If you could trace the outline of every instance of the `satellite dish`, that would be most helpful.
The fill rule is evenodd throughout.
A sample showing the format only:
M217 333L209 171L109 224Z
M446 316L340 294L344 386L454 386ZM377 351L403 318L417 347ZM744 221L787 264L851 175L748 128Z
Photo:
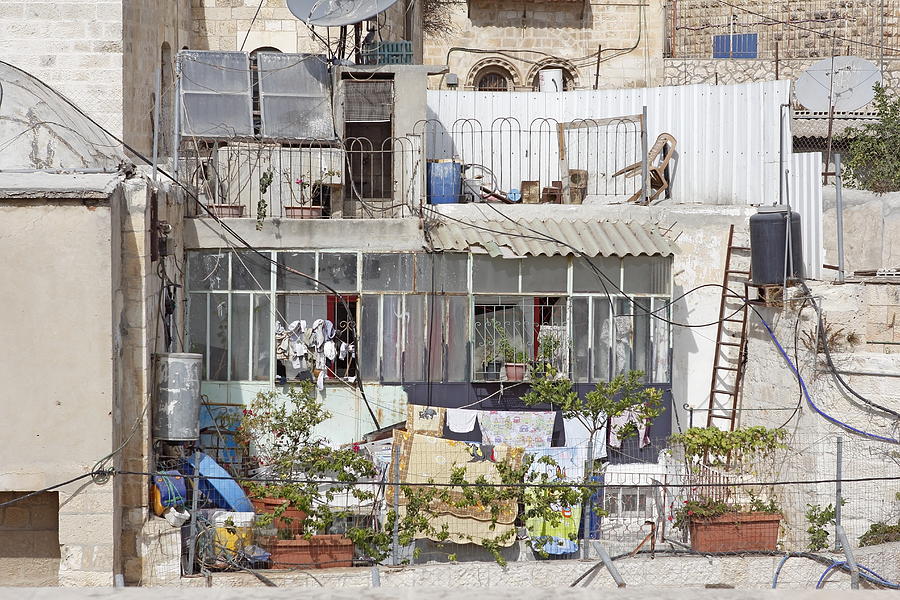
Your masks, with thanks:
M804 71L795 83L795 94L798 101L810 111L828 112L833 105L835 111L852 111L857 110L870 103L874 97L874 85L881 82L881 71L875 64L855 56L838 56L819 61Z
M287 5L292 14L299 19L310 25L333 27L355 24L373 17L393 5L398 0L287 0Z

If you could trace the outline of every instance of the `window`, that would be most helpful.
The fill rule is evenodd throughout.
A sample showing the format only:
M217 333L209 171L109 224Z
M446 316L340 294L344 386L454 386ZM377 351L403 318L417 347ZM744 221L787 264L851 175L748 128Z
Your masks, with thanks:
M605 507L609 519L642 519L646 517L652 518L654 513L654 501L653 496L654 488L648 488L632 486L609 486L604 488Z
M493 66L482 69L476 76L474 82L474 86L477 91L504 92L512 90L512 77L509 71L497 66Z
M713 58L722 58L753 59L757 58L757 52L758 34L752 33L750 34L726 34L713 36Z

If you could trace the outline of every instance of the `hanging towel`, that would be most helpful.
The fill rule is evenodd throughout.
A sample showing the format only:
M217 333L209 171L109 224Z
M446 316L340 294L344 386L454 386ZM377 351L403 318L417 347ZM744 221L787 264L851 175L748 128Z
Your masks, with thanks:
M609 428L608 427L609 446L615 448L621 448L622 440L615 434L619 429L630 422L634 422L638 428L639 448L642 449L650 444L650 438L649 433L650 427L650 423L641 423L632 411L629 411L624 414L614 418L610 419Z
M449 408L447 411L447 426L451 432L458 433L468 433L474 430L479 412L474 410Z
M335 336L336 333L334 325L331 321L326 319L324 322L324 334L326 340L332 340Z
M581 421L576 418L564 419L565 443L567 447L574 447L586 449L589 443L590 435L588 430ZM607 456L606 444L607 440L605 420L602 428L596 432L594 439L594 445L593 458L603 458Z
M330 340L325 342L323 350L324 355L326 359L330 361L334 360L337 355L337 351L335 345L333 341Z
M442 437L446 415L446 409L442 407L433 407L422 405L407 404L407 431L434 437Z
M347 356L348 352L348 344L345 342L341 342L340 349L339 348L338 358L341 360L345 360Z
M529 448L536 447L548 447L552 445L553 427L556 415L554 411L478 411L478 421L481 428L483 443L496 445L505 444L515 447Z

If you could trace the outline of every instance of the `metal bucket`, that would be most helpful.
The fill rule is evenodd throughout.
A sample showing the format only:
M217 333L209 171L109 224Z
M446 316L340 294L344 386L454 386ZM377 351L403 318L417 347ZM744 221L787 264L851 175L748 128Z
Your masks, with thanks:
M155 354L155 394L152 419L152 434L154 439L168 441L193 441L199 439L200 419L200 377L203 354L175 353Z

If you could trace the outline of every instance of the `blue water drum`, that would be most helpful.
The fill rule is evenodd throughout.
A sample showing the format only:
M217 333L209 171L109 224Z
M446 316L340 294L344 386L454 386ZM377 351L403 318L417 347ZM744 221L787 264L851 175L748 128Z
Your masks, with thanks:
M462 166L459 162L444 160L442 161L428 161L427 166L427 190L429 204L445 204L458 203L462 192Z

